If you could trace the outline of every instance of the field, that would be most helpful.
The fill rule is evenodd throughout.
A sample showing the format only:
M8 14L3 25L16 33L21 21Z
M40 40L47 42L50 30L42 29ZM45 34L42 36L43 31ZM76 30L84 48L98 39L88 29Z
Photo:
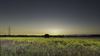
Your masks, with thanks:
M11 37L7 38L2 38L4 37L0 38L0 55L3 56L100 56L100 39L98 38L92 39L94 38L28 38L30 37L26 38L20 38L22 37L18 38L17 37L15 38L9 38Z

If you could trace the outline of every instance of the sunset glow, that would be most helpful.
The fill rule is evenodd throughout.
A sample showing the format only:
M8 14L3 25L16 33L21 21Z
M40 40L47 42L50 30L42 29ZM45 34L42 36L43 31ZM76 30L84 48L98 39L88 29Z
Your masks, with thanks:
M48 34L54 35L58 35L63 33L62 32L61 29L51 29L47 30Z

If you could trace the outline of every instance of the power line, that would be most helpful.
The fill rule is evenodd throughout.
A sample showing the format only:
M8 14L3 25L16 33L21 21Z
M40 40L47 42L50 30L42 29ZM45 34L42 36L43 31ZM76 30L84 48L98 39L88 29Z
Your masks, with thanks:
M11 26L9 24L8 29L8 35L11 35Z

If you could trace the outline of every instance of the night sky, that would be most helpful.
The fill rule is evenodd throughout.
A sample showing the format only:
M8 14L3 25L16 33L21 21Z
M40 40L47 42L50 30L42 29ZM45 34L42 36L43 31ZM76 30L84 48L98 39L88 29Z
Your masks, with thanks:
M8 27L10 24L11 28L11 33L14 34L46 34L44 33L53 34L100 34L100 1L98 0L0 0L0 34L7 34L8 30Z

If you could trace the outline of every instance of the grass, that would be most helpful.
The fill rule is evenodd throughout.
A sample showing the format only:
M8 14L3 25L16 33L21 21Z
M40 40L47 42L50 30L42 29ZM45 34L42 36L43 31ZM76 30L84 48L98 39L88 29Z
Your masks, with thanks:
M3 56L100 56L100 39L98 38L95 39L91 38L0 38L0 46L1 44L0 49L0 55Z

